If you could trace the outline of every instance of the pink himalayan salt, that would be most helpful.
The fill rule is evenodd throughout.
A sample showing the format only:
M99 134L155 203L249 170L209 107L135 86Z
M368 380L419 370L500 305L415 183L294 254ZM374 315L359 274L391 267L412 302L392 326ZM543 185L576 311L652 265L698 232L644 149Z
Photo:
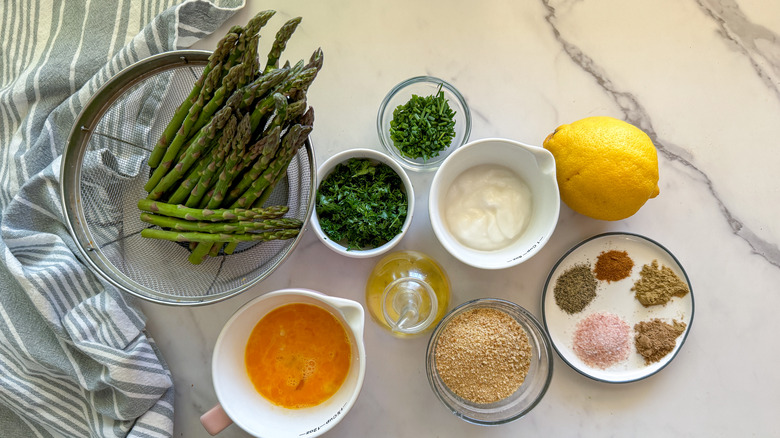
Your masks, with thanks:
M631 348L630 337L630 325L616 315L607 312L591 314L578 323L574 335L574 353L589 366L604 369L627 359Z

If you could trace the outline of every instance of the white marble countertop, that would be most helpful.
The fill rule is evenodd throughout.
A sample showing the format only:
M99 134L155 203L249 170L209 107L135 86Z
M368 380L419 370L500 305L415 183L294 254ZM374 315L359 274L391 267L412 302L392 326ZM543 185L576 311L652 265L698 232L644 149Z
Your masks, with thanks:
M327 436L364 437L647 436L777 436L773 419L780 402L778 323L780 307L780 154L777 150L780 134L780 3L761 0L666 0L627 3L619 0L541 1L488 0L483 2L435 0L355 1L255 0L198 48L210 49L229 26L244 23L260 9L279 10L266 33L294 15L305 17L284 55L292 61L308 57L317 46L325 52L325 65L308 96L318 115L312 137L319 163L340 150L358 147L381 149L375 128L376 110L387 91L401 80L424 73L450 81L465 95L473 114L472 138L503 137L537 145L558 125L593 115L610 115L644 128L659 149L661 193L630 218L616 222L597 221L577 214L563 204L556 232L543 250L524 264L496 272L471 268L450 257L434 236L427 216L427 194L432 174L410 173L418 200L411 231L397 248L422 250L437 259L449 273L453 286L452 306L485 295L513 300L541 319L540 294L551 267L570 247L587 238L606 231L628 231L655 239L675 254L689 275L697 302L694 321L685 345L670 365L652 377L626 385L595 382L570 369L556 354L553 381L540 405L519 421L496 427L478 427L455 418L434 396L425 377L424 358L427 337L407 340L393 338L368 319L366 327L367 371L364 388L354 408ZM181 308L142 303L150 331L171 369L176 387L174 437L207 437L198 417L217 402L211 380L211 354L221 326L240 305L266 292L287 287L305 287L363 302L364 282L377 259L359 260L335 255L308 230L296 250L275 273L248 292L220 303L196 308ZM219 435L226 438L249 436L233 425ZM262 37L261 44L269 44L273 34Z

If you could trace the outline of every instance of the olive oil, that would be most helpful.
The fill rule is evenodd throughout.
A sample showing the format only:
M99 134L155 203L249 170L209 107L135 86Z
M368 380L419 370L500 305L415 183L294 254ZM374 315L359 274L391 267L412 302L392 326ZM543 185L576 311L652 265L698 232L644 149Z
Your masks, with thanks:
M450 284L446 273L434 259L418 251L406 250L391 253L382 258L376 265L369 276L366 287L366 303L372 319L382 327L399 337L407 337L426 332L433 328L447 312L450 299Z

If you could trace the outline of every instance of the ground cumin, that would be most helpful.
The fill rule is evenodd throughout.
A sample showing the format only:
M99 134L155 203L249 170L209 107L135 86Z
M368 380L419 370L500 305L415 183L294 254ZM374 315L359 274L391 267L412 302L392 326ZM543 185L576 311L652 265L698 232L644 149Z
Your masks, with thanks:
M532 352L527 333L513 317L502 311L490 308L479 308L466 311L452 319L438 339L435 358L437 372L448 388L463 399L480 404L492 403L510 396L521 386L529 370Z
M637 352L645 358L646 365L659 361L673 350L676 344L676 340L685 330L687 324L673 320L671 325L658 319L640 322L634 326L635 336L635 345Z
M594 271L597 279L608 282L617 281L627 278L631 273L634 263L626 251L611 250L602 253L598 256Z
M556 281L553 292L556 304L563 310L569 314L574 314L583 310L596 296L597 282L589 264L581 263L573 266L562 273Z
M644 265L640 272L640 279L635 282L631 290L635 292L635 296L643 306L648 307L654 305L664 305L675 296L681 297L687 294L689 291L687 284L678 277L671 268L664 266L659 267L657 260L653 260L651 265Z

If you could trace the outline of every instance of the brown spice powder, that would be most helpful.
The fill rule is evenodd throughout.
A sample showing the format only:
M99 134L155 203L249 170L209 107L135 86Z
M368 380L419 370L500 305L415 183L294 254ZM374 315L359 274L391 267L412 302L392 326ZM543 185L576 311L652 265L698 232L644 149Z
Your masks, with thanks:
M589 264L585 263L579 263L567 269L557 278L553 293L556 304L568 314L575 314L585 309L596 296L597 282Z
M643 306L648 307L654 305L664 305L675 296L681 297L685 295L689 292L688 286L676 275L672 269L666 266L659 267L658 261L654 259L650 265L644 265L640 272L640 279L636 281L631 290L635 292L635 296Z
M509 397L521 386L529 370L532 351L526 332L512 316L500 310L489 308L479 308L464 312L451 320L438 339L436 350L436 369L446 386L463 399L480 404L492 403Z
M634 326L635 334L635 345L637 352L645 358L646 365L659 361L673 350L676 345L676 339L685 331L686 325L684 322L680 322L673 320L671 325L659 319L654 319L649 321L642 321Z
M634 263L626 251L611 250L602 253L597 257L597 261L595 265L595 275L598 280L610 282L617 281L627 278L631 273Z

